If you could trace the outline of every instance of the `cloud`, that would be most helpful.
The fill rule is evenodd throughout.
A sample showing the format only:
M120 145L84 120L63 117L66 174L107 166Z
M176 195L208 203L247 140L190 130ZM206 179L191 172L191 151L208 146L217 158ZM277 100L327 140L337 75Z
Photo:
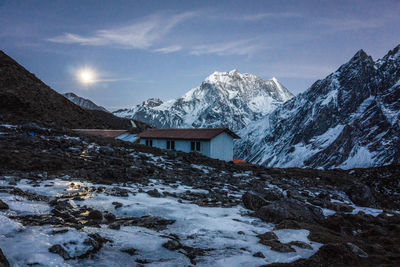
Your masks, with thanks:
M152 50L155 52L164 53L166 53L164 54L169 53L176 52L181 50L182 48L183 47L178 45L174 45L172 46L164 47Z
M59 36L49 38L48 41L66 44L76 44L92 46L116 46L129 49L148 49L159 41L165 36L178 24L195 16L196 12L188 12L171 16L154 15L150 16L145 19L126 26L109 29L100 29L89 35L81 35L73 33L65 33Z
M266 46L260 44L260 42L253 39L249 40L243 40L226 42L218 43L198 45L191 48L190 54L195 55L211 54L215 54L220 56L233 55L251 55L258 51L266 48Z
M375 20L367 19L363 20L359 19L337 18L321 18L316 21L317 24L319 24L330 27L333 31L347 31L363 29L374 28L378 28L384 25L384 21Z
M238 20L253 21L257 21L262 20L268 18L299 18L303 17L303 15L296 13L287 12L281 13L278 12L274 13L270 12L272 13L259 13L250 15L242 16L237 18Z

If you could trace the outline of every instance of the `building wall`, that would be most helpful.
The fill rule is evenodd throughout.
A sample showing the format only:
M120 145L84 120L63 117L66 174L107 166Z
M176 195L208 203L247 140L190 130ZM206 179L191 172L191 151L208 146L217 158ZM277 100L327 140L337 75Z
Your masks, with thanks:
M227 161L233 160L233 140L232 136L224 132L215 137L209 141L201 141L201 149L200 153L204 155L209 157ZM191 140L175 140L175 150L182 151L187 153L191 152ZM157 147L162 149L166 149L166 143L168 139L153 139L153 147ZM140 139L140 144L145 145L147 139Z
M191 149L191 140L175 140L175 150L182 151L187 153L192 152ZM210 157L210 141L199 141L201 142L200 149L201 147L200 153L206 156ZM153 141L153 147L157 147L162 149L166 149L166 141L171 139L152 139ZM140 144L146 145L146 139L140 139Z
M233 140L232 136L224 132L213 138L210 142L210 156L211 158L215 158L227 161L229 161L233 160Z

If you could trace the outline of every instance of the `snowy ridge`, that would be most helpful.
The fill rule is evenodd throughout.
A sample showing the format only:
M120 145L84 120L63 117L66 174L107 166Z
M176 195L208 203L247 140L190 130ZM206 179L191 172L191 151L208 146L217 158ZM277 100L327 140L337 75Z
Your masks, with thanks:
M293 97L293 96L284 86L280 84L276 78L266 81L252 74L242 74L235 70L228 72L215 72L206 78L200 86L190 90L180 98L171 100L164 102L159 99L150 99L130 109L116 111L114 114L121 117L133 118L147 122L156 127L165 128L196 127L228 127L234 130L238 130L244 127L249 123L264 116L280 105Z
M316 82L305 92L288 101L263 118L250 124L238 133L243 138L235 143L235 153L237 158L269 166L284 167L342 168L367 167L385 165L400 162L400 47L399 45L376 63L362 50L358 51L350 61L324 79Z
M95 103L88 99L80 97L73 93L66 93L62 95L75 104L82 107L86 109L93 110L99 110L103 111L108 112L104 107L96 105Z

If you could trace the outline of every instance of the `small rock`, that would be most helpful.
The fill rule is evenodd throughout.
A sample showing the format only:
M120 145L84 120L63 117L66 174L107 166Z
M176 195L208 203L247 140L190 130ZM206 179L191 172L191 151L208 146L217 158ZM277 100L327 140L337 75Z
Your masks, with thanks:
M313 249L311 245L301 241L292 241L287 244L291 245L296 246L300 248L312 250Z
M163 244L162 246L167 249L173 251L178 249L182 247L180 243L178 241L174 240L169 240L169 241Z
M102 146L99 148L99 152L105 155L113 155L115 152L116 151L112 148L108 146Z
M263 253L259 251L259 252L254 253L253 256L254 257L265 258L264 254Z
M118 202L112 202L112 205L114 205L114 208L117 209L122 207L124 205L122 203Z
M162 194L156 189L152 189L154 190L150 190L146 192L147 194L153 197L157 197L157 198L162 196Z
M114 214L110 213L106 213L104 216L104 217L108 222L112 222L115 221L116 217Z
M63 229L59 230L53 230L51 233L52 235L61 234L65 233L69 231L68 229Z
M61 245L57 244L49 248L49 252L54 253L59 255L65 260L66 260L70 259L70 255L68 253Z
M265 233L257 235L257 237L261 240L269 240L267 241L274 240L278 240L278 239L275 233L271 232L265 232Z
M0 201L0 210L4 210L9 209L9 208L8 204L7 204L1 200Z
M132 256L133 255L136 253L136 249L134 248L127 248L125 249L121 249L121 251L126 253Z
M89 212L88 219L99 221L101 221L103 218L103 216L101 212L97 210L93 210Z
M363 258L368 257L368 254L361 249L357 246L352 243L348 242L347 244L346 242L346 247L348 248L356 255Z

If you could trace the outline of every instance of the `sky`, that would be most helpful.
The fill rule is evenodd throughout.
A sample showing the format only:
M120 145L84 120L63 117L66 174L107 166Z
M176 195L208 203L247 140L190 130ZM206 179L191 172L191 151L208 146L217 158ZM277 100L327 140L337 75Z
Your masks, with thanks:
M215 71L229 71L236 68L242 73L252 73L265 80L275 77L294 94L302 93L317 80L325 77L351 58L360 48L377 60L400 43L400 0L308 1L273 0L251 1L206 1L183 0L141 1L62 1L52 0L8 1L0 0L0 48L47 84L60 93L73 92L111 110L131 107L149 98L155 97L164 100L180 97L190 89L199 86L204 79Z

